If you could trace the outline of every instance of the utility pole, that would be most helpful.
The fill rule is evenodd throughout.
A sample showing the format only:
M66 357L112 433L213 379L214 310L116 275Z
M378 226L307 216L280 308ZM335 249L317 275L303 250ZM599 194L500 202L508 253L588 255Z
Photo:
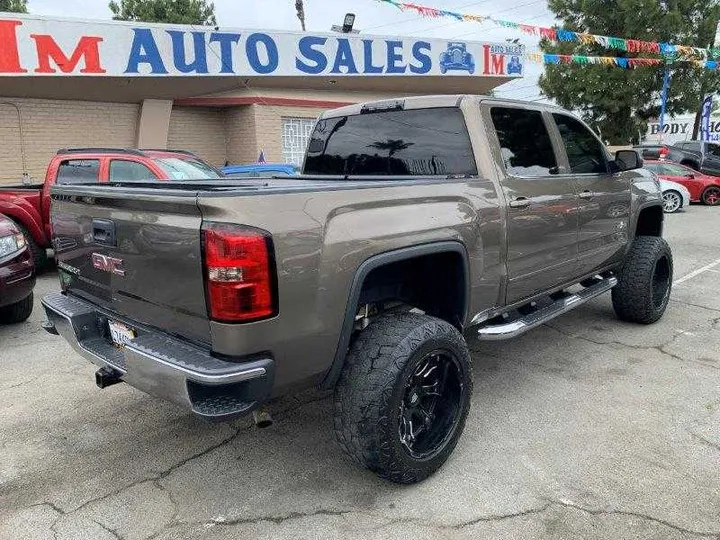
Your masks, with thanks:
M303 0L296 0L295 5L297 16L301 24L301 28L303 32L306 31L305 18L304 8L304 4Z

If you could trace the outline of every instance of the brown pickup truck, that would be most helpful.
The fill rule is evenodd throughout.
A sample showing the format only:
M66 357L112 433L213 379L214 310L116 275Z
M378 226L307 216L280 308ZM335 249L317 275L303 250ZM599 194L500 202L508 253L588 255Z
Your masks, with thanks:
M335 428L341 446L356 462L395 482L410 483L428 477L446 461L463 431L472 392L472 363L465 339L500 340L514 337L610 290L618 318L644 324L656 322L666 310L672 282L672 254L662 235L663 217L660 188L634 151L620 151L613 158L588 127L560 108L475 96L436 96L367 103L329 111L319 118L310 140L301 177L237 179L170 184L127 182L53 187L51 214L62 292L44 297L48 331L61 334L81 355L98 365L97 384L101 387L123 381L156 396L171 400L210 420L228 420L260 409L268 400L312 385L334 390Z

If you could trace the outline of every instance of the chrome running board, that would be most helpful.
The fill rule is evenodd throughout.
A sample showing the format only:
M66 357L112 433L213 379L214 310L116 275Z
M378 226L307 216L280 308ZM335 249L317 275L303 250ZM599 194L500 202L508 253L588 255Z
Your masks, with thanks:
M481 326L478 330L477 338L481 340L490 341L510 339L520 335L559 316L612 289L617 283L617 278L613 277L597 278L596 282L575 293L569 293L550 304L511 321Z

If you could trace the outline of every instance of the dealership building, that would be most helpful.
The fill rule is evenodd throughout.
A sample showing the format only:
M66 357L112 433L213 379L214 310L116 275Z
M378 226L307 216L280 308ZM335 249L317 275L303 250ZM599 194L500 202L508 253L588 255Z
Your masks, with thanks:
M300 163L316 116L324 110L362 101L420 94L486 93L510 80L524 76L522 45L333 33L327 34L62 19L0 13L0 183L18 183L23 177L34 182L42 181L49 158L61 147L119 147L189 149L215 165L256 162L261 152L267 161Z

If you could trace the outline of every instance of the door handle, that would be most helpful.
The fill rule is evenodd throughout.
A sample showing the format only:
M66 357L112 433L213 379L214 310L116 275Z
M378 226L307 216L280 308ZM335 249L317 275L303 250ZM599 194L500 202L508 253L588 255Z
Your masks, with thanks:
M529 199L525 197L519 197L509 202L509 206L512 208L526 208L530 206L530 199Z
M579 197L582 199L591 199L594 197L594 193L588 190L585 190L579 194Z

